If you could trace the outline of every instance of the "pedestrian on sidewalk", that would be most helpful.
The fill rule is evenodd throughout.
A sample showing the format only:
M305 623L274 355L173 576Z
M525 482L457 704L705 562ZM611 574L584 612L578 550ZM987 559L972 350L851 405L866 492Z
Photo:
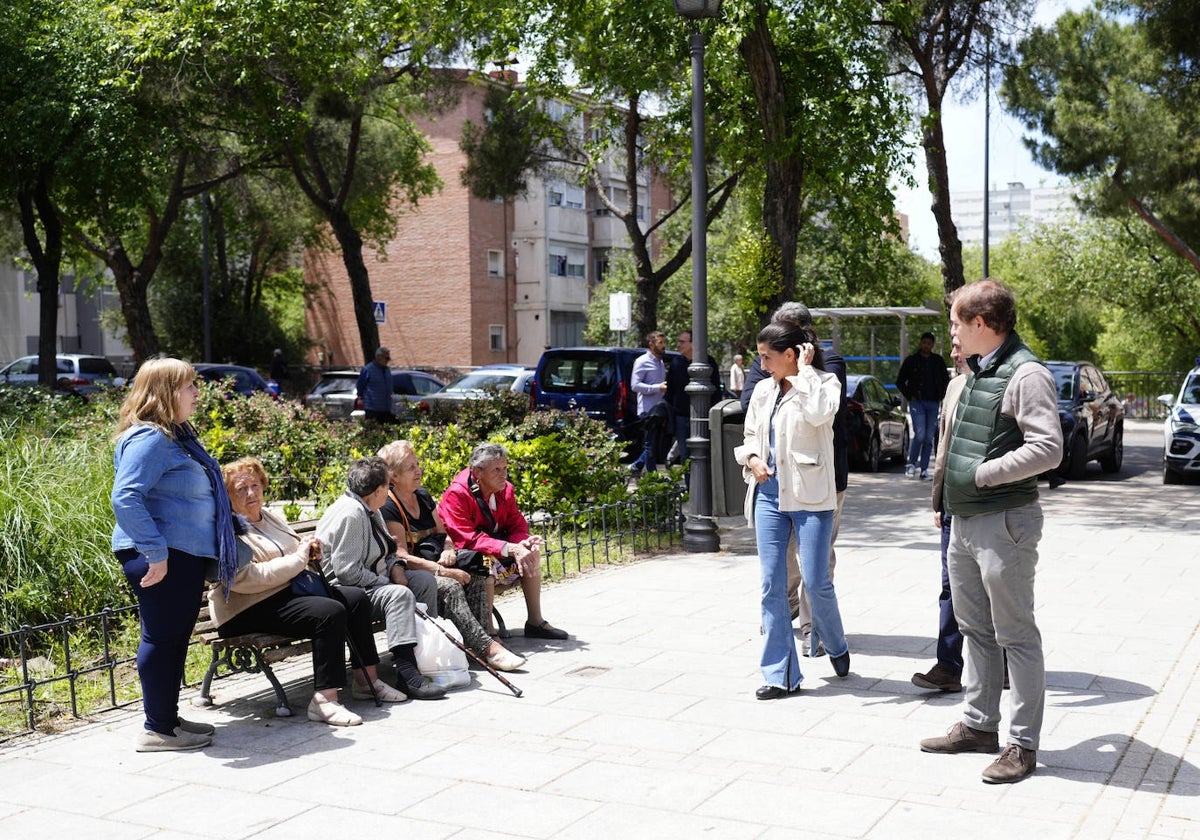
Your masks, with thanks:
M933 351L935 337L930 331L921 336L918 350L907 357L901 365L896 384L899 391L908 401L913 430L906 469L906 477L916 479L929 479L928 467L933 449L934 437L937 428L939 405L945 394L949 377L943 357Z
M748 485L746 518L754 523L762 575L762 624L765 641L760 665L766 683L755 692L759 700L777 699L798 690L802 679L791 623L787 593L787 558L790 541L794 533L802 570L813 611L812 647L824 643L838 677L848 675L850 658L834 587L829 575L829 551L838 498L834 472L833 420L839 405L840 385L836 376L824 371L820 347L811 328L777 321L764 328L757 337L762 369L772 377L755 388L746 418L744 443L735 449L735 460L743 466Z
M116 522L110 544L138 601L141 636L137 654L137 671L142 690L145 724L135 743L138 752L192 750L210 745L215 729L212 725L181 719L178 706L188 648L207 578L222 584L222 597L227 597L237 566L237 549L231 507L218 463L204 450L190 421L199 396L194 367L183 360L162 358L145 361L120 409L111 500Z
M1016 307L1012 291L996 280L984 279L958 289L951 307L951 339L957 340L972 372L964 383L947 444L943 492L946 510L953 516L947 561L955 614L966 643L963 717L945 735L921 741L923 752L997 752L1005 654L1011 681L1008 743L997 760L982 772L985 783L1012 783L1024 778L1035 770L1045 703L1045 669L1041 637L1034 616L1034 580L1044 516L1038 501L1037 475L1060 461L1062 444L1054 378L1015 333Z
M913 685L939 692L962 692L961 678L963 667L963 638L954 614L947 559L952 517L945 509L943 491L946 456L951 424L966 378L960 349L956 341L952 340L951 355L956 374L950 381L940 410L938 455L935 461L932 483L932 506L934 513L934 526L940 530L941 562L941 591L939 597L939 618L935 664L926 674L917 673L912 676Z

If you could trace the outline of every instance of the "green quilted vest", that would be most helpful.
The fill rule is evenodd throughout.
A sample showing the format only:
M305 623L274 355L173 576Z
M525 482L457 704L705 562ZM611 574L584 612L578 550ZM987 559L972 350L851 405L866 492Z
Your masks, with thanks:
M975 486L975 472L982 462L995 459L1019 447L1025 440L1014 419L1000 414L1004 393L1016 369L1027 362L1041 363L1013 331L1005 340L987 367L972 374L968 379L957 407L948 449L943 494L946 510L954 516L965 516L1020 507L1037 500L1036 476L1006 484L982 488Z

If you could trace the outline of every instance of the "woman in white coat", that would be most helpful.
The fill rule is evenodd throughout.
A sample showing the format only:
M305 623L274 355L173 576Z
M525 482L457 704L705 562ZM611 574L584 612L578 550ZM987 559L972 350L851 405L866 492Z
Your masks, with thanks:
M836 503L832 425L841 395L837 377L822 370L822 353L811 328L784 323L771 323L757 335L762 368L772 377L756 386L746 414L744 444L734 450L748 483L747 518L754 524L762 574L762 624L765 641L760 665L766 683L755 692L759 700L775 699L797 691L803 678L792 631L787 593L786 554L793 531L800 556L801 569L813 610L811 650L823 644L839 677L848 674L850 658L828 562Z

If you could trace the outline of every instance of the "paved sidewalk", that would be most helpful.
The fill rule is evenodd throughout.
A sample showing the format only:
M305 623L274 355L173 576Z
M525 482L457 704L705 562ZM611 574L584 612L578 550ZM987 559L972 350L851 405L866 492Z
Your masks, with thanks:
M120 711L79 729L0 747L0 828L5 838L307 838L311 837L482 838L867 838L871 840L986 838L1200 838L1200 608L1200 486L1162 486L1158 424L1128 423L1125 470L1107 477L1093 463L1087 480L1042 493L1046 516L1038 580L1038 611L1047 657L1048 703L1037 773L1015 786L984 786L978 777L991 755L923 755L916 744L957 720L957 695L930 696L908 680L931 665L937 619L938 537L928 510L928 484L906 481L897 466L878 474L852 473L838 548L837 588L853 656L851 677L837 680L828 659L802 660L805 676L801 695L769 703L753 699L759 678L758 565L747 530L723 521L721 554L671 555L592 573L546 589L548 618L573 632L570 643L512 641L529 659L526 672L511 676L526 694L518 700L486 673L445 700L384 707L353 703L367 723L347 730L266 715L272 695L261 676L217 681L217 708L189 711L219 728L214 746L191 754L137 754L132 747L141 713ZM303 657L280 668L298 710L312 693L309 662ZM511 627L524 623L519 600L504 607Z

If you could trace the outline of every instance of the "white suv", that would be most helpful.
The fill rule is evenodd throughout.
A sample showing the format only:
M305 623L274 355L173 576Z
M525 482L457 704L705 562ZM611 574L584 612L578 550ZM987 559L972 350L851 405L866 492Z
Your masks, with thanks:
M1167 393L1158 397L1158 401L1171 409L1164 423L1163 484L1180 484L1185 475L1200 476L1200 364L1186 375L1177 397Z
M86 395L94 393L102 388L123 384L112 364L106 357L82 354L57 354L56 359L56 379L60 388ZM19 358L0 370L0 383L15 386L30 386L38 384L38 356L32 355Z

